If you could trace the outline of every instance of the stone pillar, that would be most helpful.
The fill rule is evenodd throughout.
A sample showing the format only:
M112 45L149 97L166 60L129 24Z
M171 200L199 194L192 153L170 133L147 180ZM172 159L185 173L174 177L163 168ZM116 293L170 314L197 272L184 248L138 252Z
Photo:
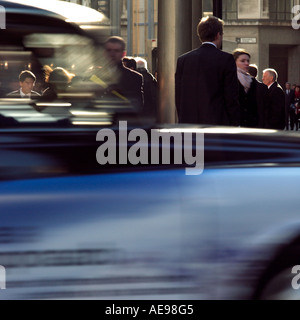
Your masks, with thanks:
M158 118L161 123L176 123L175 93L175 80L176 62L179 55L192 49L191 21L192 11L192 0L158 0L158 73L159 93L159 113Z
M300 45L296 46L294 46L290 48L289 53L289 59L288 63L289 67L288 74L288 81L290 81L293 85L293 83L300 84L300 63L299 59L300 53Z

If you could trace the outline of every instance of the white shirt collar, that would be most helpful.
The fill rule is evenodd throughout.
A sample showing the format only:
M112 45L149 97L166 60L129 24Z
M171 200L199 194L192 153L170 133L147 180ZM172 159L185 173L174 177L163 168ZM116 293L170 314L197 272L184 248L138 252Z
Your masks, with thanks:
M210 44L216 47L217 49L217 45L215 43L211 42L203 42L202 45L206 44Z
M268 87L268 89L272 86L275 82L272 82Z
M31 96L30 92L29 94L27 94L23 93L22 89L20 87L20 94L23 99L23 97L30 98Z

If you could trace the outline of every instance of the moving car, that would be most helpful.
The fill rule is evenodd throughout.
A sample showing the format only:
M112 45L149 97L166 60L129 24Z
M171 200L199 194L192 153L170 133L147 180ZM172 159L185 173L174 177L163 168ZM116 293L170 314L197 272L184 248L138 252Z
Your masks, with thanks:
M33 8L0 2L7 10L7 29L0 32L7 36L0 37L1 52L15 47L14 55L21 60L11 59L13 68L24 59L38 70L47 62L72 68L81 77L68 93L53 101L16 100L3 97L0 101L0 263L0 289L0 299L145 299L149 300L254 299L299 299L298 276L300 233L300 219L298 202L300 171L299 134L291 132L227 127L180 125L165 125L140 118L132 106L98 93L97 85L82 74L104 64L98 60L99 44L81 29L48 12L36 12L41 19L32 18ZM27 26L28 21L34 22L34 27ZM36 28L36 23L46 28Z

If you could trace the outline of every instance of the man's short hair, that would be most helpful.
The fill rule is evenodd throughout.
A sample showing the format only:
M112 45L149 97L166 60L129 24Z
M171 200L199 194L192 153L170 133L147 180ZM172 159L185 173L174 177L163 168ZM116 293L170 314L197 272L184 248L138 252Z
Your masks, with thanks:
M137 64L135 59L133 58L129 59L126 63L126 67L128 68L132 68L130 69L136 70L137 68Z
M258 68L256 64L250 64L249 67L249 74L255 78L257 77L258 72Z
M223 30L224 22L222 19L212 16L206 16L208 17L203 17L199 23L197 29L197 33L199 38L201 42L213 42L216 38L218 34L218 33L223 34Z
M34 80L34 82L36 81L36 77L32 72L28 70L26 70L22 71L19 75L19 80L20 82L24 82L26 78L30 78Z
M125 40L121 37L117 36L113 36L109 37L105 42L104 45L106 45L108 43L119 43L121 46L123 51L127 50L126 49L126 44Z
M278 77L278 74L276 70L271 68L266 68L268 69L263 70L263 73L268 72L273 78L274 83L276 80L277 82Z
M126 64L130 59L130 58L126 56L127 57L123 57L122 61L124 61L122 62Z

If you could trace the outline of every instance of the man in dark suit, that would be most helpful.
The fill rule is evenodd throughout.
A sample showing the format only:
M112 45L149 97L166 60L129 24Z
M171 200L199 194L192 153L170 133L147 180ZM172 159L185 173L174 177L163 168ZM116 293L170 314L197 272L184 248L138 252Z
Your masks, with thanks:
M289 130L289 126L291 125L291 130L293 130L295 121L295 110L290 110L290 107L293 102L294 98L294 90L292 90L291 85L291 83L287 82L286 81L285 88L285 92L284 90L285 96L285 120L286 126L285 124L286 130Z
M20 89L14 91L7 94L7 97L14 98L23 98L32 99L40 97L40 94L35 91L32 90L34 86L36 81L36 77L32 72L28 70L23 70L19 75L19 79Z
M285 127L285 97L284 92L282 88L277 81L278 77L277 70L269 68L263 71L263 77L262 79L264 84L268 86L269 92L270 102L270 106L268 115L267 120L267 128L272 129L283 130Z
M143 109L144 104L143 89L143 76L139 73L124 66L122 59L126 53L125 49L126 47L125 41L121 37L113 36L106 40L104 45L105 51L111 63L112 72L117 76L113 84L110 84L108 90L114 94L121 99L126 99L141 112Z
M135 59L137 64L137 68L136 71L142 74L144 78L144 110L143 114L146 116L157 118L158 112L158 86L156 78L150 73L148 69L148 65L146 60L140 57L136 57Z
M202 43L201 47L190 52L186 53L178 58L175 79L175 90L176 106L178 117L180 123L192 123L218 125L227 125L240 126L240 111L238 99L238 91L237 68L233 56L220 50L222 43L224 22L218 18L211 16L203 18L198 25L198 35Z
M270 105L270 99L269 95L268 88L267 86L257 79L258 69L256 65L252 63L249 67L249 74L254 78L256 91L256 97L258 112L258 127L261 128L266 128L267 126L267 119L269 111Z

